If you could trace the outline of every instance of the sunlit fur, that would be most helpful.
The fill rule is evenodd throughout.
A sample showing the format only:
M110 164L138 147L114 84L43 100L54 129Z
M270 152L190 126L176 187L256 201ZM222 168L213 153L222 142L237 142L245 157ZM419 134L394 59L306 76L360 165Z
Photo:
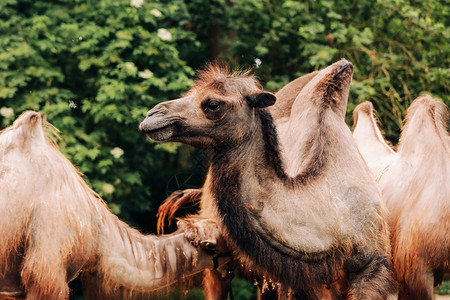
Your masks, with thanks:
M371 103L363 103L355 109L354 119L356 123L354 130L355 138L363 156L372 169L374 176L378 176L383 198L388 207L393 259L396 277L400 285L399 299L433 299L433 285L441 283L444 273L449 273L450 250L450 138L446 125L448 118L448 110L443 102L426 95L416 99L409 108L396 153L385 144L373 116L373 107ZM372 145L372 151L368 151L368 145Z
M390 278L386 260L389 251L387 231L383 218L383 208L376 185L358 152L350 132L344 122L349 84L351 80L351 65L345 61L341 61L318 73L302 90L294 102L286 133L277 130L270 114L263 109L252 109L250 104L246 103L246 98L265 94L252 78L242 80L225 75L210 83L205 84L203 89L189 92L187 97L160 104L150 111L140 127L149 137L156 137L160 141L180 141L192 144L212 147L214 154L202 194L202 214L218 217L223 226L223 232L237 251L237 255L249 262L252 267L266 273L268 277L280 282L296 291L298 297L317 297L322 284L330 284L339 279L343 269L348 279L349 288L344 291L350 299L378 299L384 297L390 289ZM227 105L219 122L209 120L203 116L201 103L207 99L224 99L235 104ZM167 119L176 121L171 132L161 137L157 129L166 130Z
M81 272L84 278L86 299L120 299L166 286L187 275L198 272L207 267L212 267L212 258L204 252L193 247L182 232L160 237L143 235L128 226L111 213L102 199L90 189L77 171L46 136L41 125L41 115L35 112L26 112L15 121L13 125L0 133L0 229L1 236L0 251L0 297L9 296L25 297L29 299L67 299L69 295L68 283ZM215 240L219 235L216 223L203 220L185 227L184 231L194 238L197 233L206 240ZM48 123L45 127L51 137L57 131Z

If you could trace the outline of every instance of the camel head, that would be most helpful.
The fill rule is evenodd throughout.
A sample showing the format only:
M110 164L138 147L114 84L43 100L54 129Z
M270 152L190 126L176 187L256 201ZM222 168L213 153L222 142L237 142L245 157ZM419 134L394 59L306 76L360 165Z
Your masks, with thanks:
M263 90L257 80L250 76L248 71L230 73L226 68L211 65L199 74L199 78L196 83L187 93L184 97L158 104L148 112L146 117L140 125L140 130L153 140L163 142L181 142L201 148L211 145L217 147L225 146L230 147L241 144L245 139L251 135L257 125L258 119L254 117L254 111L273 105L277 98L271 93Z

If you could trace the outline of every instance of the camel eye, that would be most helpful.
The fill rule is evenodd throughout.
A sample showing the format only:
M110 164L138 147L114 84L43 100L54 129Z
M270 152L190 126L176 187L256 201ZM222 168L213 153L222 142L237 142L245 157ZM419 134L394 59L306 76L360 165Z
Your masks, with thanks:
M202 108L204 111L207 118L213 120L218 119L221 117L222 113L222 109L221 109L224 103L223 101L220 101L208 99L202 103Z
M220 105L220 102L218 101L212 100L207 103L207 108L212 111L214 111L218 109Z

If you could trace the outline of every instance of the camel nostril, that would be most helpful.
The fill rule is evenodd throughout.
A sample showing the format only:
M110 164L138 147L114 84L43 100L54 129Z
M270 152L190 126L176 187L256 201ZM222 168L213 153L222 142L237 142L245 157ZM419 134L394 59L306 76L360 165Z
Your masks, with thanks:
M153 109L148 112L147 113L146 118L147 118L157 115L164 115L166 111L164 108L160 108L156 110Z

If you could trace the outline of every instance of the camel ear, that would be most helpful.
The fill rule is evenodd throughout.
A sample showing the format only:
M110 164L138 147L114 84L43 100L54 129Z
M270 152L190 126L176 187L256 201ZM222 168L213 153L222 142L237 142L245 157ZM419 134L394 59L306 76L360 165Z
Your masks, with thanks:
M268 107L272 105L276 102L276 96L273 94L269 92L262 92L260 93L254 94L246 97L247 100L250 106L256 108L264 108Z

